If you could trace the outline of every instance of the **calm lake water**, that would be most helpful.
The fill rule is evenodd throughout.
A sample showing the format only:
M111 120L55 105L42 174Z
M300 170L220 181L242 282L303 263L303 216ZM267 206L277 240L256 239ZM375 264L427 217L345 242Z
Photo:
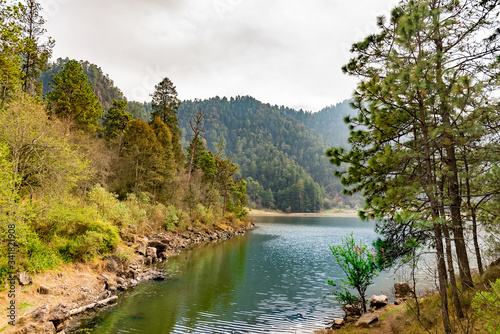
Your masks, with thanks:
M258 228L246 234L221 243L212 244L182 253L179 257L169 259L166 268L174 275L174 279L166 282L152 282L144 283L122 295L117 305L104 313L98 318L92 333L144 333L153 334L176 333L312 333L313 329L324 328L325 324L337 317L343 317L344 313L328 294L332 290L326 279L335 279L343 275L327 246L340 244L341 238L353 232L356 240L369 244L376 239L373 223L362 222L357 218L303 217L252 217ZM367 295L384 293L390 296L392 284L400 277L382 273L368 290Z

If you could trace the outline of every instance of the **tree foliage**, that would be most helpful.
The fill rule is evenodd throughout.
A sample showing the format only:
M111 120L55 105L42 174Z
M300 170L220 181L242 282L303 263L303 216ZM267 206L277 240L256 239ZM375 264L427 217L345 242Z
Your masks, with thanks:
M21 48L20 52L22 59L22 71L23 75L22 90L32 95L41 95L42 91L41 82L38 80L42 72L47 70L48 62L52 54L52 49L54 46L54 40L48 37L46 42L41 41L46 31L43 27L46 21L41 14L42 9L40 4L34 0L26 0L25 4L20 3L20 23L22 30Z
M337 263L346 275L346 279L340 279L342 283L339 288L333 280L328 280L328 284L338 288L333 294L349 303L353 302L352 295L344 288L356 289L359 295L364 313L366 310L366 290L373 282L374 277L378 276L378 268L376 264L376 257L373 251L369 249L367 245L357 245L355 241L352 232L349 236L343 237L341 245L333 246L329 247Z
M498 12L498 1L403 1L392 11L390 19L378 18L380 31L353 45L351 51L356 55L342 68L344 72L360 78L353 105L358 109L358 116L345 118L351 129L350 150L335 147L327 152L333 164L349 163L348 171L337 173L348 194L362 192L366 200L365 216L370 218L379 217L382 222L381 231L392 233L398 229L386 229L384 225L396 223L406 226L411 225L421 234L411 242L429 240L422 235L432 231L433 244L436 248L445 332L450 332L447 310L446 287L447 275L443 237L448 229L452 231L461 282L464 288L473 286L464 235L465 221L470 219L471 203L483 203L491 194L473 186L474 181L484 180L483 176L496 164L498 117L494 107L497 103L492 92L498 84L498 60L495 55L499 48L495 23Z
M177 164L183 165L184 161L184 156L180 142L182 136L178 124L177 111L180 104L175 86L173 84L168 78L165 78L155 86L155 90L152 96L152 113L151 115L153 120L158 117L167 125L172 135L172 141L174 154Z
M52 82L53 90L47 94L50 109L53 114L61 119L65 119L75 123L83 129L90 130L95 130L98 126L98 121L102 115L102 108L92 88L92 85L89 83L81 65L75 60L70 60L64 66L61 72L54 75Z

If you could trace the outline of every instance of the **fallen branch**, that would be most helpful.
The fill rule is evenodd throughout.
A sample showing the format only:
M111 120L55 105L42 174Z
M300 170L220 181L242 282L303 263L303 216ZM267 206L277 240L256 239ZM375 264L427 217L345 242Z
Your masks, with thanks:
M112 296L112 297L84 306L74 309L70 311L70 316L80 313L88 309L95 308L93 307L99 306L103 306L110 302L118 299L118 296Z

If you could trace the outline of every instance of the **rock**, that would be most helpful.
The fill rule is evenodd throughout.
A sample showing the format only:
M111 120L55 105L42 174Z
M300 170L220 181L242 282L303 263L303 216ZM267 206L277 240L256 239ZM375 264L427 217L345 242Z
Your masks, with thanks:
M405 298L413 296L414 292L413 288L409 283L405 282L397 282L394 284L395 294L396 298Z
M60 304L53 308L50 312L48 318L54 325L57 331L59 331L66 327L66 324L70 315L71 308L69 305L65 304Z
M133 288L134 287L138 285L138 281L134 279L132 279L130 280L130 284Z
M107 260L105 267L105 270L112 273L119 273L123 272L123 265L117 255L109 255L104 258Z
M355 326L359 327L366 328L374 327L377 322L378 324L378 316L372 313L364 313L358 320L355 325Z
M138 276L138 272L136 270L130 269L125 272L125 278L136 279Z
M146 249L148 245L148 242L143 239L137 239L136 242L137 242L137 246L135 248L136 252L140 254L141 255L146 255Z
M146 251L146 255L149 257L151 257L154 261L157 257L157 249L154 247L148 247Z
M117 284L124 284L125 282L126 281L122 278L121 277L117 277L116 280Z
M332 326L332 329L340 329L345 323L344 319L340 319L336 318L338 319L334 319Z
M386 306L388 303L388 297L384 295L378 295L380 296L374 295L371 298L370 302L370 306L372 307L379 308Z
M38 323L42 323L47 322L48 318L49 310L48 306L45 305L36 309L28 314L27 315L31 320Z
M107 280L109 281L106 281L106 290L108 290L112 292L114 292L118 289L118 285L115 281L111 280Z
M48 318L51 321L60 321L65 319L69 317L70 315L71 308L69 305L65 304L60 304L53 308L50 312Z
M41 285L37 288L37 292L40 294L46 295L50 293L50 289L46 286L45 285Z
M346 305L344 306L343 307L344 312L345 310L346 316L360 316L361 314L361 308L358 307L353 305Z
M25 286L29 284L33 283L33 281L31 277L26 273L24 272L22 272L17 274L17 278L21 286Z
M394 302L395 305L400 305L404 303L404 299L402 298L396 298Z

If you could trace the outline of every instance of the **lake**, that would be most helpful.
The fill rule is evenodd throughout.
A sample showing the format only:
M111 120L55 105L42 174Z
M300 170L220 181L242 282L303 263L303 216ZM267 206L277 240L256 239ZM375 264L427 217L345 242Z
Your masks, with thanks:
M344 313L328 294L333 290L326 280L344 276L341 270L336 264L328 246L341 243L341 238L353 232L356 240L368 244L376 239L373 223L360 222L360 218L320 217L252 217L256 226L255 230L227 241L211 244L184 252L178 257L169 259L165 266L173 276L173 281L141 283L137 288L122 294L117 305L104 312L97 318L92 333L144 333L153 334L178 333L312 333L313 329L324 328L326 323L337 317L343 317ZM368 290L367 296L384 293L391 296L392 284L401 277L382 273Z

